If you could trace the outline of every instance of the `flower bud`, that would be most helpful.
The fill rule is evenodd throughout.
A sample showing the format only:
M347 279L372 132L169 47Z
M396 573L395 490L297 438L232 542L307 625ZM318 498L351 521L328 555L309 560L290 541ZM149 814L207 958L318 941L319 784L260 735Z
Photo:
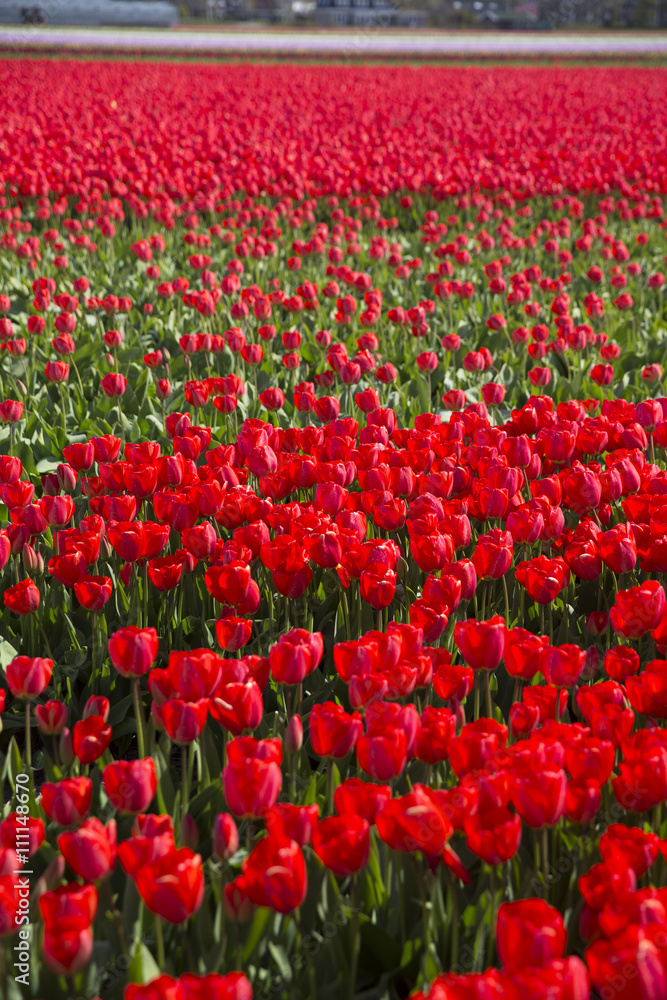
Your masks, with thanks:
M41 482L43 494L46 496L55 496L59 495L61 488L57 474L53 473L48 473L41 476Z
M167 400L171 395L172 389L170 381L166 379L159 379L156 385L156 395L159 400Z
M49 891L53 890L59 886L64 875L66 864L64 857L59 853L46 868L43 873L43 878Z
M585 661L581 676L585 680L590 680L595 677L599 670L599 653L597 647L591 645L586 651Z
M64 727L61 733L59 741L59 753L61 761L65 768L69 768L74 760L73 740L71 732L68 727Z
M227 919L236 923L244 923L248 921L252 918L255 908L253 903L249 898L245 889L244 881L242 875L226 886L222 898L223 909Z
M77 479L77 473L75 469L68 464L60 464L57 468L57 480L61 490L67 493L72 493L76 487Z
M42 705L37 705L35 709L35 715L38 727L41 733L45 735L59 736L63 731L67 718L67 707L62 701L51 700Z
M591 636L598 636L603 634L608 629L609 623L609 615L605 612L591 612L586 619L586 624L587 630Z
M31 576L44 572L44 563L43 558L30 544L26 544L23 549L22 554L23 565L27 573Z
M293 715L289 721L285 733L283 740L283 746L286 753L297 753L301 748L303 744L303 725L299 715Z
M16 386L19 393L24 396L27 396L28 392L26 386L22 381L17 379L16 382Z
M221 813L216 816L213 828L213 852L215 856L221 860L227 860L235 854L239 846L239 835L237 826L234 819L230 813Z
M109 699L100 695L93 695L87 701L82 714L82 720L92 716L102 716L105 722L108 721L110 706Z
M189 848L195 852L199 842L199 834L196 822L190 814L186 813L182 819L180 827L180 846Z

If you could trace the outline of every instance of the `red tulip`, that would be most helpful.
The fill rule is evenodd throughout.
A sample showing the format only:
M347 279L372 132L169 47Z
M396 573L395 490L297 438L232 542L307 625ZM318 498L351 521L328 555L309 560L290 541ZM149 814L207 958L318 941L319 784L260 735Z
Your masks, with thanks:
M236 736L247 730L253 730L260 724L263 714L263 704L261 692L257 683L252 678L242 682L232 682L222 687L210 701L210 712L213 718Z
M108 643L109 656L115 669L124 677L139 677L148 672L157 658L159 640L155 628L147 628L141 629L136 626L128 626L117 631L110 636Z
M112 735L112 728L101 715L91 715L76 722L73 728L73 747L75 756L84 764L89 764L98 759L106 750L110 743Z
M48 818L63 826L69 826L80 824L89 811L92 798L92 781L86 777L77 778L63 779L56 783L45 783L41 790L41 805Z
M204 897L204 880L201 856L185 847L173 851L149 863L140 869L135 876L137 888L141 897L151 911L171 923L181 924L200 908Z
M435 857L441 854L453 832L453 828L436 795L430 788L417 784L412 792L399 798L387 801L381 808L376 817L377 830L381 838L393 849L410 853L420 851L429 857Z
M625 638L639 638L656 627L661 619L665 606L665 591L661 584L656 581L649 581L624 591L619 591L616 595L616 601L610 611L610 617L612 628Z
M74 587L75 594L79 602L87 611L99 611L110 599L113 587L111 578L103 576L87 575L78 580Z
M282 786L282 775L279 764L270 760L262 760L252 757L247 757L239 760L228 760L222 772L223 786L228 805L232 813L240 818L259 817L276 802Z
M475 669L496 670L503 657L506 629L504 620L498 615L487 621L481 621L470 619L456 624L454 634L455 642L467 664Z
M566 949L567 937L562 916L556 909L541 899L524 899L511 903L503 903L498 910L496 929L496 937L499 957L505 969L515 969L527 966L543 966L555 959L562 958Z
M208 699L203 698L193 702L186 701L180 698L172 697L160 704L154 702L152 708L154 716L160 723L173 743L184 745L191 743L200 736L206 723L209 707Z
M259 906L265 906L277 912L286 914L301 906L306 896L307 886L306 866L302 850L296 842L267 836L260 840L249 857L243 864L242 869L246 882L246 891L252 902Z
M310 735L314 753L321 757L341 758L347 755L353 748L363 729L362 717L357 712L350 715L339 705L332 702L325 702L314 705L309 718Z
M58 836L58 847L72 870L87 882L93 882L103 880L113 873L116 861L116 823L112 819L105 827L99 819L92 817L82 824L77 830L63 833Z
M105 394L112 398L122 396L126 390L127 384L127 380L122 374L114 373L109 373L102 378L101 383L102 388Z
M336 788L334 795L334 802L336 810L339 815L358 815L367 820L370 824L374 824L378 812L386 801L391 798L391 788L387 785L380 785L355 778L349 778Z
M54 925L61 920L68 920L79 923L81 927L88 927L94 922L98 906L98 890L94 885L88 884L82 886L72 882L51 891L43 893L39 899L39 909L46 926Z
M492 865L501 864L511 859L518 849L521 839L522 826L520 817L512 813L506 808L497 808L465 818L464 826L468 847L486 863Z
M39 657L17 656L6 665L5 672L8 685L14 696L23 699L31 700L39 696L48 685L51 679L53 668L53 660Z
M292 684L298 684L318 666L323 654L323 638L321 633L311 633L304 629L294 629L282 636L270 650L269 659L272 674L277 683Z
M235 854L239 846L239 836L238 829L233 817L230 813L217 814L214 823L212 836L213 838L213 852L216 857L222 860L227 860Z
M41 950L45 962L53 974L59 976L66 976L75 975L86 967L91 958L93 946L93 937L90 927L82 927L78 920L63 920L45 927Z
M154 759L150 758L140 760L112 762L105 767L102 774L102 779L105 792L113 807L122 814L137 814L146 810L154 797L157 785L157 778Z
M35 612L39 606L40 602L40 593L34 582L28 578L15 585L11 586L4 591L4 605L11 611L20 615L27 615Z
M345 815L326 818L319 823L313 831L312 840L313 849L323 864L339 878L344 878L358 871L366 865L368 861L370 842L369 832L370 828L368 821L357 815Z

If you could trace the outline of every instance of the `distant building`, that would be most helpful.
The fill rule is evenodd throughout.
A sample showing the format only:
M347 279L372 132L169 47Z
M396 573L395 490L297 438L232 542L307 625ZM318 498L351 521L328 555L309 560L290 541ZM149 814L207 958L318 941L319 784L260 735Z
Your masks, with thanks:
M329 27L351 26L375 28L398 27L423 28L427 25L428 11L400 8L389 0L318 0L315 12L315 22L318 26Z
M67 26L159 27L170 27L179 23L179 12L176 4L160 0L0 0L0 24L43 24Z

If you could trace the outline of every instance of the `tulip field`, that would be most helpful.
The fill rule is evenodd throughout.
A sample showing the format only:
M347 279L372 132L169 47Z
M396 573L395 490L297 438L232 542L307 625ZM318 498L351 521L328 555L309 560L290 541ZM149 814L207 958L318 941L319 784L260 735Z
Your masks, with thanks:
M0 832L0 1000L634 1000L667 1000L667 316L667 68L221 64L8 58L0 63Z

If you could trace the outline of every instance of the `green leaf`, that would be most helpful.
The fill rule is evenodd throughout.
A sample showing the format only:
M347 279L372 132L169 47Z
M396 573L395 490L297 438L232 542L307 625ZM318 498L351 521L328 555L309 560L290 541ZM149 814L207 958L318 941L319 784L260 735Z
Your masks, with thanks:
M144 943L140 943L132 959L128 975L130 983L141 984L145 984L159 977L164 970L160 970L153 956Z
M273 912L266 907L262 907L257 909L253 918L245 944L242 955L243 965L247 963L252 954L263 935L266 926Z

